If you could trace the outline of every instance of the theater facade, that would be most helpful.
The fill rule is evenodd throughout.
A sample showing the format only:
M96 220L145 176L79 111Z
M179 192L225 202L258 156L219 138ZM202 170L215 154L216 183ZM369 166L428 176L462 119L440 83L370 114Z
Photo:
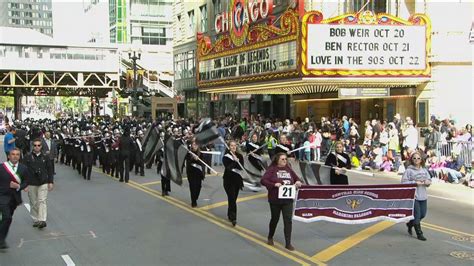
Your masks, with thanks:
M256 1L260 6L252 5L255 1L230 0L229 10L215 18L216 35L210 36L203 34L197 34L197 86L200 92L209 93L215 102L233 98L235 114L244 117L259 113L266 116L300 118L308 117L318 120L323 116L336 117L347 115L360 123L370 119L392 119L397 112L403 117L411 116L421 127L429 123L429 116L438 108L433 108L436 97L429 93L433 90L431 51L432 26L428 15L415 13L405 18L368 11L357 13L348 13L333 17L325 17L321 11L303 11L304 7L298 5L301 1L293 1L285 10L275 15L270 7L272 1Z

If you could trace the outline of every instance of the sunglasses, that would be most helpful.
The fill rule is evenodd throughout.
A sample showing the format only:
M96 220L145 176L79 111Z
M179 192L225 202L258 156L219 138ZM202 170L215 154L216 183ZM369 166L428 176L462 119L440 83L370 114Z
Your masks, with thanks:
M34 147L41 147L41 145L34 145Z

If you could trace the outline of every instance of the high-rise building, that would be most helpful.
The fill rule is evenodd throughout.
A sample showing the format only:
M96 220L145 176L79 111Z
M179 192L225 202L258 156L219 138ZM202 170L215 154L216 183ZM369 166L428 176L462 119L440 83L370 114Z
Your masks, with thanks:
M52 4L52 0L2 0L0 3L0 26L30 28L38 31L53 37L53 27Z
M108 0L83 0L83 8L85 20L83 21L85 28L86 32L87 42L96 43L108 43L110 39L109 34L108 6Z
M111 43L126 43L148 45L170 45L172 41L172 0L109 0L109 15L110 37Z

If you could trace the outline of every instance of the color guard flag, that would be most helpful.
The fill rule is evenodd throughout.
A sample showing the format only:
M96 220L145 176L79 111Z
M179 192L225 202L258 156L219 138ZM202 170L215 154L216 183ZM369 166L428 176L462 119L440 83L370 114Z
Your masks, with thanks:
M219 134L217 129L214 124L213 124L209 118L207 118L202 120L200 124L195 133L195 137L196 141L199 145L206 145L214 140L219 138Z
M182 173L184 165L186 155L188 152L180 139L176 139L170 135L166 141L164 152L164 163L163 167L166 167L164 173L165 171L165 177L171 180L177 184L182 186Z
M296 161L290 161L290 165L293 170L302 180L305 184L310 185L330 185L330 171L331 167L318 162Z

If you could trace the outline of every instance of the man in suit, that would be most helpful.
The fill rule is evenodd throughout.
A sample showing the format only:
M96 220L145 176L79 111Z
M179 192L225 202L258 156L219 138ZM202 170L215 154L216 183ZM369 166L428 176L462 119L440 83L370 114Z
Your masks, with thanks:
M13 148L9 153L8 157L8 161L0 165L0 249L6 249L8 247L5 241L12 221L12 217L16 207L22 203L21 190L28 191L27 179L28 177L28 170L26 166L19 163L21 151L17 148Z
M54 171L54 161L56 158L58 154L57 144L56 140L52 139L51 137L51 133L48 131L46 131L43 138L42 139L42 148L41 152L49 158L53 167L53 173Z

